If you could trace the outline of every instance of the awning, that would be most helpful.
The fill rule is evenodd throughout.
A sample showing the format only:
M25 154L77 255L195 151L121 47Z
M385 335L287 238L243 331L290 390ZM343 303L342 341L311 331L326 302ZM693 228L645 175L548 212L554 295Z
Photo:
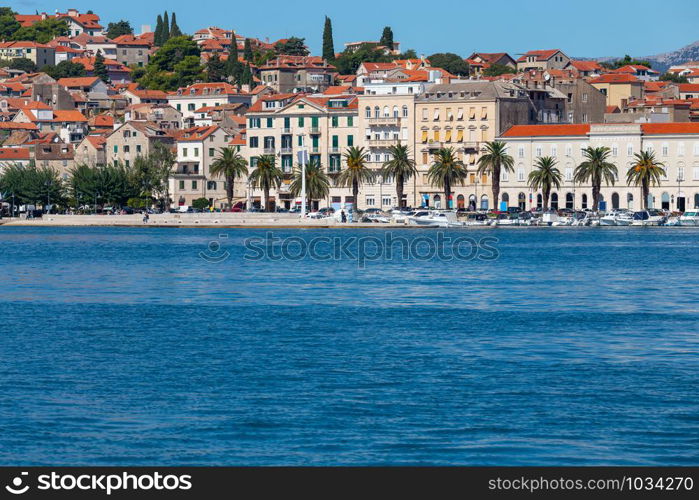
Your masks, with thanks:
M422 131L422 142L425 143L428 141L428 131L424 130L426 131Z
M457 142L463 142L463 138L464 132L463 130L458 130L457 133Z
M452 132L451 130L447 130L446 133L445 143L446 142L451 142Z

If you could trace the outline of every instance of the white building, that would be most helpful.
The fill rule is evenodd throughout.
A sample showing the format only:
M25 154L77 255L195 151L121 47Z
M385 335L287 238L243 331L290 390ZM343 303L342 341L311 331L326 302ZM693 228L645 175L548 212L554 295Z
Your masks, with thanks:
M550 204L551 208L590 208L592 204L592 186L573 183L574 168L584 161L582 150L587 147L607 146L611 152L610 160L618 167L618 179L613 186L602 185L601 194L607 209L616 208L641 209L641 187L626 185L626 173L633 164L635 154L645 150L654 152L658 161L664 163L666 174L659 186L650 188L649 207L683 211L687 208L699 208L699 123L645 123L639 124L520 125L511 127L498 139L508 143L508 150L514 161L514 172L501 174L501 201L509 205L529 209L541 206L541 193L532 191L528 186L527 179L538 158L548 156L555 158L563 179L561 188L552 190ZM481 193L486 196L491 193Z

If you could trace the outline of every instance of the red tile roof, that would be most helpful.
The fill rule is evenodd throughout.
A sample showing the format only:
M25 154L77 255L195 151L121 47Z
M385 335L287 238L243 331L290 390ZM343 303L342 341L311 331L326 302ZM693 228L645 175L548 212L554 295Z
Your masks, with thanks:
M643 133L647 135L684 134L699 134L699 123L695 122L677 122L675 123L643 123L641 126Z
M685 84L678 84L679 91L682 93L693 92L699 92L699 84L694 84L689 83Z
M190 142L194 141L199 142L205 139L219 128L216 124L211 126L195 127L190 128L181 130L178 135L177 140L180 142Z
M590 129L590 124L558 124L554 125L515 125L509 128L502 136L507 137L562 136L580 136L588 134Z
M552 49L548 50L536 50L528 51L517 60L519 62L527 62L527 57L532 56L536 56L536 61L545 61L553 57L556 53L560 52L560 49Z
M0 148L0 161L13 160L30 160L30 153L29 149L25 148Z
M77 77L73 78L62 78L57 81L58 84L64 87L69 88L86 87L90 87L100 81L99 77Z
M36 130L39 128L33 123L8 122L0 121L0 130Z
M635 76L628 74L604 74L600 76L589 81L590 84L601 83L642 83Z
M571 60L569 64L577 70L582 72L601 71L603 70L602 66L596 61L591 61Z

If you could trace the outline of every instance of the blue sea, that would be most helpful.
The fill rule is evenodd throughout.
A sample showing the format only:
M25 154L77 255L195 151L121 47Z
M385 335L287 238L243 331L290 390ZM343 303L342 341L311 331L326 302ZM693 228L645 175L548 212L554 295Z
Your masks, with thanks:
M699 228L507 228L442 232L447 237L497 238L487 244L497 251L471 259L384 255L361 264L347 256L318 260L290 250L321 236L342 242L349 238L385 238L386 229L274 230L274 250L291 237L286 259L272 254L250 261L250 238L266 237L268 230L156 228L38 228L0 227L0 465L699 465ZM439 230L393 230L391 235L429 243Z

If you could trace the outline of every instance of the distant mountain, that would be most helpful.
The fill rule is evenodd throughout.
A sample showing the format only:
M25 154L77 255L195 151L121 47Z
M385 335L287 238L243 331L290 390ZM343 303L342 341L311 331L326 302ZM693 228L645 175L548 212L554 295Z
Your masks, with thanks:
M670 52L646 56L631 56L636 59L641 60L649 60L652 64L653 68L663 73L672 66L690 61L699 61L699 41L695 42L677 50ZM623 58L623 55L618 57L604 57L594 59L604 62Z

